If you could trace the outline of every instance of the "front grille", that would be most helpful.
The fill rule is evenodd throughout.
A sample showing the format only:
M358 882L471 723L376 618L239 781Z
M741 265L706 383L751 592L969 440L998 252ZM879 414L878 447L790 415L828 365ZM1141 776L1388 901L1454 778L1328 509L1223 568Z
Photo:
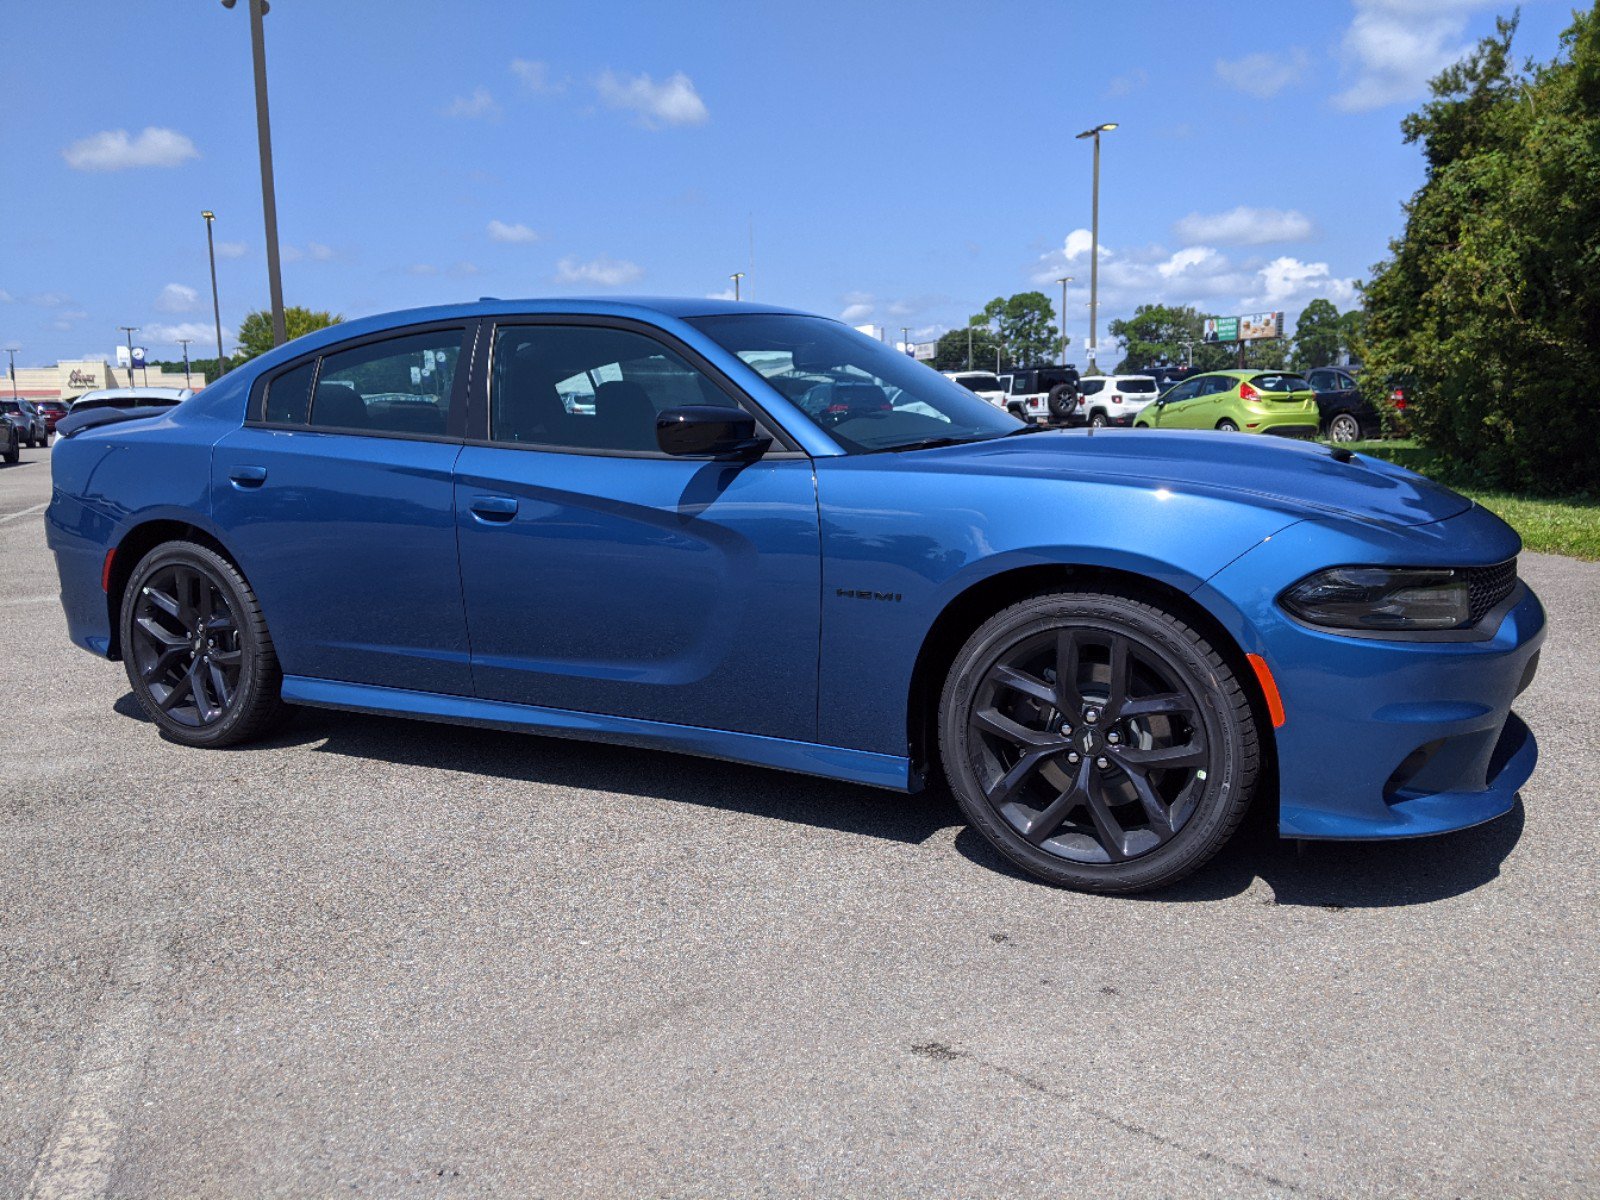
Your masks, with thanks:
M1466 573L1469 586L1469 624L1476 625L1492 610L1510 595L1517 582L1517 559L1512 559L1493 566L1467 568Z

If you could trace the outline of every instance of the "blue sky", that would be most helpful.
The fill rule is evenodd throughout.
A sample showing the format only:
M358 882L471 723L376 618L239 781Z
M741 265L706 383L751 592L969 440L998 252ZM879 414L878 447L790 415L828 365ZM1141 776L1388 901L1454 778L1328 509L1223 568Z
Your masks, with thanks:
M1102 120L1121 123L1104 141L1101 205L1103 323L1146 301L1190 302L1211 313L1299 307L1322 294L1342 307L1401 224L1401 203L1421 182L1420 156L1397 131L1431 76L1511 7L1474 0L1302 0L1296 3L837 3L517 3L272 0L267 43L286 301L355 315L484 295L717 294L743 269L747 296L927 336L963 321L988 299L1074 275L1067 316L1076 360L1086 340L1091 151L1072 135ZM197 357L213 339L202 208L215 209L224 332L267 301L247 14L216 1L10 5L0 59L0 345L20 345L19 365L111 351L125 323L161 358L191 335ZM1567 5L1524 3L1520 51L1553 56Z

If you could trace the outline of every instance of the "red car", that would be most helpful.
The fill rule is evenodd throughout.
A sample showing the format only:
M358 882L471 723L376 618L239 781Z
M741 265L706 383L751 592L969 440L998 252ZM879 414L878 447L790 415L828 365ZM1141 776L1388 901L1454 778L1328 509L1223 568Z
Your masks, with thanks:
M65 402L57 400L43 400L35 403L36 408L45 421L48 429L53 434L59 420L67 414L68 406Z

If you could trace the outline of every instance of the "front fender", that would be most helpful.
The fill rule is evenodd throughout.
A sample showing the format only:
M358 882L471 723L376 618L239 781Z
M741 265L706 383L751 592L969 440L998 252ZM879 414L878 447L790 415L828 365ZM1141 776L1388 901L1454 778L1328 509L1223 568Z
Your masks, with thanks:
M1202 488L1159 486L1140 480L967 476L899 469L883 456L854 456L816 461L823 549L819 741L901 756L907 752L906 703L921 648L943 612L972 589L1010 572L1043 566L1105 568L1136 575L1189 594L1229 563L1303 516L1298 510Z

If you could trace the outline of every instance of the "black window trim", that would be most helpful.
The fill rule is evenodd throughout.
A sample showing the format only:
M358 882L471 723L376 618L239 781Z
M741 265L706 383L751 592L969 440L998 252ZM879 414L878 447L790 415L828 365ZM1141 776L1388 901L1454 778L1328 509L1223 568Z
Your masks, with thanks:
M618 458L661 459L685 461L714 461L710 456L674 456L660 450L625 450L494 440L489 424L493 350L501 328L540 326L569 326L614 329L637 334L665 346L703 374L738 406L756 419L759 431L773 438L774 446L761 456L761 460L806 459L810 457L759 402L730 379L704 355L662 327L636 319L596 314L508 314L484 318L474 354L472 403L469 410L470 419L463 441L468 445L497 449Z
M464 444L470 423L472 398L471 369L476 360L477 340L484 322L474 317L392 327L331 344L301 356L259 377L252 386L243 427L322 435L368 437L455 444ZM323 358L371 344L422 334L452 330L460 332L460 352L451 394L446 433L441 435L386 430L311 425L316 389L321 379ZM305 421L285 422L267 420L264 407L271 383L308 362L314 363Z

